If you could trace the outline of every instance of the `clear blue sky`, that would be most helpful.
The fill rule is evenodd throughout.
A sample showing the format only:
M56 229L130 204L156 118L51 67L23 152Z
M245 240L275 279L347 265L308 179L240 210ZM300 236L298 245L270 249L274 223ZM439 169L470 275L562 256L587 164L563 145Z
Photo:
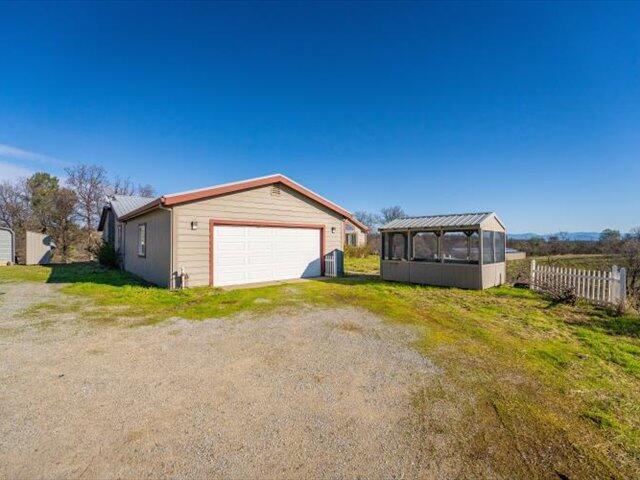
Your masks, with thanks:
M153 186L162 194L281 171L350 210L372 210L399 203L410 214L496 210L512 232L536 231L628 229L640 223L640 3L298 3L107 3L0 3L0 179L40 169L61 173L65 163L100 163L113 172Z

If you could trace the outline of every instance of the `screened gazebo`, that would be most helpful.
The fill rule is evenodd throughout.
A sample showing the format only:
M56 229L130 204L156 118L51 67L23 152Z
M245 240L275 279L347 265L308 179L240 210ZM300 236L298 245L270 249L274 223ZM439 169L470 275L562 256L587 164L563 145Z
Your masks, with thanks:
M472 289L483 289L503 284L506 279L505 257L506 237L506 230L504 225L494 212L439 215L395 219L381 227L382 244L380 272L383 279L387 280L441 286L448 286Z

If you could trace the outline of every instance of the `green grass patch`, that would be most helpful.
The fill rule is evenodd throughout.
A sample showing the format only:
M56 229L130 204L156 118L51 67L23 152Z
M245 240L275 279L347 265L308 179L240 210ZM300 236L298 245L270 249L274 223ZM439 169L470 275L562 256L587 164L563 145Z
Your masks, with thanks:
M89 283L118 286L137 284L142 285L146 283L121 270L109 269L92 262L85 263L42 265L13 265L0 267L0 282L14 282L18 281L29 282L62 283Z
M380 261L380 257L377 255L370 255L364 258L360 258L345 256L344 263L345 272L362 275L376 275L379 273Z

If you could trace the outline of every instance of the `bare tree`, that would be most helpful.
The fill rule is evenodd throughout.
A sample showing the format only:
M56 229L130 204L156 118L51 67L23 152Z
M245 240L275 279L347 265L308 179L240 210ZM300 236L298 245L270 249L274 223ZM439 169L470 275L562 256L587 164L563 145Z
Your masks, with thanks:
M88 231L93 230L97 224L99 215L101 210L108 183L105 169L97 165L89 165L83 164L68 168L65 170L68 176L67 182L76 195L77 199L77 205L76 214Z
M622 245L621 252L627 268L627 276L628 292L631 298L636 302L636 306L640 306L640 237L629 236ZM640 227L632 230L640 234Z
M116 176L112 184L106 189L110 194L131 196L136 195L143 197L155 197L155 189L149 184L138 184L137 189L129 177L124 177Z
M393 207L388 207L381 209L382 223L385 224L389 222L398 218L406 217L404 210L399 206L391 206Z
M113 184L109 188L110 193L117 195L126 195L130 196L135 194L135 190L134 186L129 177L125 178L117 176L114 180Z
M608 253L618 253L622 243L622 236L620 231L611 229L606 229L601 232L599 240L599 244L601 247L603 252Z
M354 211L354 217L360 222L372 229L381 224L381 219L380 215L364 211Z
M634 239L640 241L640 227L637 227L630 229L626 236L627 236L628 239Z
M155 189L149 184L144 184L146 185L138 184L137 194L142 197L147 197L151 198L155 197Z
M8 227L14 230L20 230L25 228L30 215L30 209L25 186L26 180L22 179L14 182L5 181L0 184L0 224Z

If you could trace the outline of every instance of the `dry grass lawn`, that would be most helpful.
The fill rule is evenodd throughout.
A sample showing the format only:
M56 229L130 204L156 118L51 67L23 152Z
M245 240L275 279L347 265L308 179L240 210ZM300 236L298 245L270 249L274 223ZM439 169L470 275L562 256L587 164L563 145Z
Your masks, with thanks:
M632 314L624 316L584 304L572 306L554 304L530 291L504 287L479 292L388 283L369 276L230 291L206 289L172 292L143 285L122 272L104 270L93 265L59 267L9 267L0 269L2 319L0 326L0 409L4 412L0 448L0 476L209 476L220 477L259 476L526 478L640 478L640 317ZM44 422L42 411L64 423L77 418L82 435L60 433L60 424ZM113 423L99 414L102 410L122 412ZM53 452L72 452L56 465ZM273 431L286 418L286 427L276 435Z

